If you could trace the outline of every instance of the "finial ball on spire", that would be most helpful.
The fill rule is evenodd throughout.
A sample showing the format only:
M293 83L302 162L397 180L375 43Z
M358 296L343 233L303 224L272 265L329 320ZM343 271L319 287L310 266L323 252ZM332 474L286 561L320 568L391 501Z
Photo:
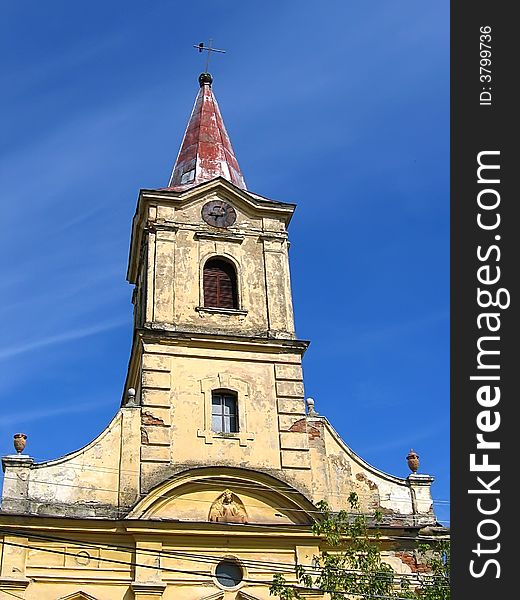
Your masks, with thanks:
M198 79L200 86L201 87L206 84L207 84L211 85L213 80L213 79L210 73L205 72L200 74Z

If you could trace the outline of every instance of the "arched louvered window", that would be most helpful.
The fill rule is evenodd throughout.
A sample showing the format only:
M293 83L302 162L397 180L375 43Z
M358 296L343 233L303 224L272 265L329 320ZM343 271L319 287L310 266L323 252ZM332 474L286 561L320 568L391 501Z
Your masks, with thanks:
M204 305L206 307L234 309L238 309L237 278L235 268L230 262L219 258L215 258L207 261L204 266L203 275Z
M226 390L217 390L212 393L212 431L219 433L231 433L238 432L238 403L236 393Z

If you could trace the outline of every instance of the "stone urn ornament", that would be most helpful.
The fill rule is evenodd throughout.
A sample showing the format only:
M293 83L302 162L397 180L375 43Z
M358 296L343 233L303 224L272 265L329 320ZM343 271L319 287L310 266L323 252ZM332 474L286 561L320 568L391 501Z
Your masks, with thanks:
M409 468L412 472L414 474L416 473L419 467L419 455L412 449L411 449L406 458L407 459L407 463Z
M15 449L18 454L21 454L25 448L26 445L27 435L23 433L15 433L14 436L13 444Z

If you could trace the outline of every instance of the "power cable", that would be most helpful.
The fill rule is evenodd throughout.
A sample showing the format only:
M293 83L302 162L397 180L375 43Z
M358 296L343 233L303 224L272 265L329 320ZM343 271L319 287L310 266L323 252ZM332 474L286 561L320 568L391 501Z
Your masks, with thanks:
M65 468L71 468L82 472L95 471L118 474L123 472L136 474L141 472L139 469L121 469L109 467L104 467L88 466L87 468L83 465L70 463L62 466ZM237 482L233 484L243 489L274 490L280 490L287 494L294 494L303 495L302 493L288 486L279 486L267 484L264 486L258 484L252 483ZM197 481L197 483L207 484L220 483L219 476L208 476L201 480ZM340 497L344 497L344 494L337 492L327 491L327 496ZM450 500L444 499L432 499L433 502L440 503L450 504ZM392 499L392 502L410 502L406 499ZM110 491L116 493L121 493L117 489L106 489L102 491ZM48 465L47 468L58 466L58 464L54 465ZM50 486L55 484L48 482L38 482L41 483L48 483ZM61 459L55 459L58 461Z
M117 493L124 493L114 489L95 487L80 486L75 484L71 484L63 482L53 482L36 480L32 479L30 483L42 485L67 487L92 491L103 491ZM284 507L270 506L275 510L290 512L298 512L323 514L323 511L315 509L307 509ZM274 488L262 488L260 485L256 488L241 486L238 484L233 483L233 489L256 490L266 492ZM212 504L213 500L193 499L184 499L178 498L182 501L197 502L201 503ZM216 486L225 484L223 482L214 482L197 481L197 484ZM384 518L389 519L402 520L402 516L388 515ZM3 479L14 481L18 481L17 478L8 476ZM260 505L251 504L249 505L258 508L264 508ZM370 513L361 513L367 516L375 516ZM406 502L411 504L411 501L402 499L401 502ZM351 514L361 514L359 513L348 513ZM304 495L298 492L302 496Z
M111 544L104 542L97 543L45 535L28 532L20 532L15 530L10 530L0 529L0 532L11 536L14 531L15 535L51 542L68 543L85 547L99 549L114 549L159 557L187 558L196 562L204 562L215 563L225 559L225 557L202 556L185 552L172 550L139 549L134 546L127 546L119 544ZM289 565L282 565L278 562L263 561L252 559L240 559L240 563L245 566L258 567L268 567L273 570L290 573L294 572L294 568ZM320 571L314 571L308 565L305 569L308 573L318 575ZM341 572L356 573L356 570L342 568L337 570ZM411 577L415 577L414 573L405 573L398 576ZM423 574L429 577L443 577L427 574Z
M115 559L111 559L97 557L96 561L107 562L114 564L118 564L135 567L146 568L168 572L188 574L200 577L213 577L211 572L200 572L183 569L175 569L167 567L163 567L154 565L147 565L130 561L122 561ZM391 600L408 600L408 599L393 596L366 594L354 594L366 598L377 598ZM67 556L77 557L76 555L62 550L55 550L48 548L40 548L40 551ZM271 586L272 582L243 578L242 581L259 585ZM27 546L3 540L0 544L26 549ZM294 588L309 591L309 588L292 584L288 584ZM318 590L323 593L333 593L338 590Z

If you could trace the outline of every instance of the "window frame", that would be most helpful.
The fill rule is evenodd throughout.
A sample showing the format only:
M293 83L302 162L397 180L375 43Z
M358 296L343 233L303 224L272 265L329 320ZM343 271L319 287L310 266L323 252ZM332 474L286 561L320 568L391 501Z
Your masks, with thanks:
M238 275L236 267L232 262L221 256L214 256L205 261L202 271L202 289L203 295L202 299L204 308L213 308L227 310L239 310L238 289ZM212 268L216 270L215 280L215 304L210 304L206 297L207 290L209 286L209 274L206 273ZM221 290L224 282L229 282L230 290L231 302L226 305L222 300L222 296L227 295Z
M236 260L229 256L221 254L213 254L202 260L200 279L200 309L212 312L243 312L241 309L241 290L239 270ZM220 261L229 267L232 273L231 285L232 287L233 306L214 306L206 303L206 269L212 265L209 263Z
M211 397L211 430L217 434L236 434L240 432L240 423L238 401L238 394L232 390L224 389L212 390ZM215 419L220 419L219 429L215 429ZM226 415L226 400L229 404L229 413ZM215 407L220 407L220 411L215 411ZM217 398L219 400L218 404L214 402ZM226 429L226 425L229 425L229 429ZM234 423L234 428L231 427Z
M216 586L225 592L232 592L240 589L244 584L247 580L248 576L248 571L244 564L236 556L228 555L224 555L220 561L216 564L211 566L211 573ZM242 573L241 581L233 587L226 586L221 583L218 578L217 573L217 569L219 565L224 562L229 563L235 563Z
M225 557L214 567L214 571L213 575L215 579L218 586L222 589L226 591L233 591L238 589L242 586L246 574L242 565L235 557ZM240 573L240 580L232 585L227 585L220 580L225 578L225 574L219 573L219 567L222 567L224 565L231 565L235 567Z
M197 437L203 438L205 444L222 443L225 441L231 441L238 444L242 447L247 447L256 439L256 433L250 430L248 426L248 408L249 398L251 397L250 382L225 371L221 371L211 376L199 379L199 383L202 397L201 402L204 407L203 413L201 416L201 427L197 429ZM212 393L222 389L229 390L237 395L238 405L238 424L239 432L226 434L220 433L215 433L212 429Z

